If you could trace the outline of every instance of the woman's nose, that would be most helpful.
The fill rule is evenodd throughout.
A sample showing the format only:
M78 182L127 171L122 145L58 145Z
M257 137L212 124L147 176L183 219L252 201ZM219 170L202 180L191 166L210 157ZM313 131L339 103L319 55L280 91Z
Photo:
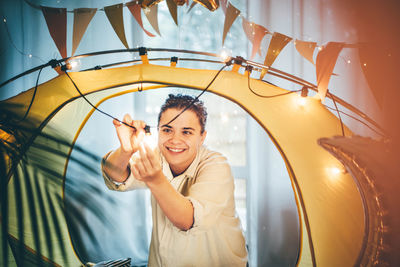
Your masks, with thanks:
M181 139L180 136L180 134L175 132L173 133L172 134L170 140L170 142L175 143L179 143Z

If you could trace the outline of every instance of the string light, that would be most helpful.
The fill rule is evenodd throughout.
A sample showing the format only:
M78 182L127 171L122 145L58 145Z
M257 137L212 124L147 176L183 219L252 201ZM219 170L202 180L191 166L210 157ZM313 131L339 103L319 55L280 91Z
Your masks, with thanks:
M225 48L225 47L223 48L222 48L219 54L219 56L223 61L224 62L228 62L230 60L231 56L231 51Z
M350 64L352 62L349 60L347 60L347 63Z

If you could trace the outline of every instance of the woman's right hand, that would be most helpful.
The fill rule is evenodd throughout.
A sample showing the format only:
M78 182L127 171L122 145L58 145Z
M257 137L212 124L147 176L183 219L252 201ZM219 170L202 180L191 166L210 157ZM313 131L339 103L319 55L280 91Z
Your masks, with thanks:
M132 154L139 150L139 146L143 139L145 135L144 126L145 128L145 122L138 120L133 120L129 114L125 114L123 118L123 122L129 125L135 127L133 128L128 126L122 123L115 119L113 121L118 137L121 146L122 152Z

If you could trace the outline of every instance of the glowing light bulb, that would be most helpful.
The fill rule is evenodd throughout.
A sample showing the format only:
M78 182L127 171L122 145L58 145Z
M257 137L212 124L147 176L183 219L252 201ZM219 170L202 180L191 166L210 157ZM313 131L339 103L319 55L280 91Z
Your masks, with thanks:
M219 56L224 62L228 62L231 58L231 54L229 50L224 48L223 48L219 54Z
M347 63L350 64L352 62L349 60L347 60Z
M4 18L3 21L5 24L7 22L6 18Z
M152 150L155 150L157 146L158 141L156 136L151 134L146 134L143 140L143 142L147 144Z
M81 65L81 63L79 59L73 59L69 61L68 62L69 66L71 70L75 71L79 70L79 69Z
M29 54L28 57L31 58L32 58L32 54Z

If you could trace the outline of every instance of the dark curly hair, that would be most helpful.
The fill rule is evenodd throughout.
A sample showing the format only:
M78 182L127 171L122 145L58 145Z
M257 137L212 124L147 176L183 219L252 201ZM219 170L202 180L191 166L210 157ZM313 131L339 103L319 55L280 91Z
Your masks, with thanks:
M168 109L174 108L175 109L182 110L186 108L194 112L198 117L201 128L201 133L204 133L207 117L207 112L205 107L203 101L197 99L192 96L179 94L175 95L173 94L169 94L165 102L161 107L158 117L158 127L159 125L160 119L163 112L164 112Z

